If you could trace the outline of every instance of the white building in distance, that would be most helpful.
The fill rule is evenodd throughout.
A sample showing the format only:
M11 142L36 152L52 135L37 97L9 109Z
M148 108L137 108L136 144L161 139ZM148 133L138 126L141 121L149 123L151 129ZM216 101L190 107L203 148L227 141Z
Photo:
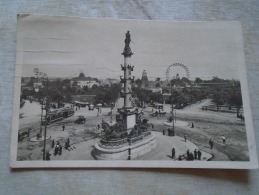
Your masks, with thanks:
M99 86L100 84L98 80L99 79L89 77L85 77L84 73L81 72L78 77L72 78L71 80L71 84L75 83L76 82L78 87L82 88L86 86L89 88L92 88L94 84L95 85Z

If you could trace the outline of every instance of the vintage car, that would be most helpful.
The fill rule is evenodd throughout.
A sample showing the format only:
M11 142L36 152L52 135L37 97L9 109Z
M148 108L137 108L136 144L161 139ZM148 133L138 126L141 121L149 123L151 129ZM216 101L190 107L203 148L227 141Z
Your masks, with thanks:
M87 119L83 116L82 115L78 116L78 117L75 121L76 124L85 124L86 120Z
M89 111L92 110L94 110L94 106L95 105L91 104L89 106Z

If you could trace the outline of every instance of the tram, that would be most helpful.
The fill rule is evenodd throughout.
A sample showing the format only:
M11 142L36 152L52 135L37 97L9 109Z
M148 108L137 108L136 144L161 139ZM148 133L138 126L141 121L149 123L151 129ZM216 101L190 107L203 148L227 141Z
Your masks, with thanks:
M65 107L63 108L56 109L52 111L50 111L48 112L47 119L47 124L48 124L52 123L56 121L63 120L65 118L67 118L73 115L74 115L74 109L69 107ZM43 119L42 124L44 125L46 121L44 120L46 119Z

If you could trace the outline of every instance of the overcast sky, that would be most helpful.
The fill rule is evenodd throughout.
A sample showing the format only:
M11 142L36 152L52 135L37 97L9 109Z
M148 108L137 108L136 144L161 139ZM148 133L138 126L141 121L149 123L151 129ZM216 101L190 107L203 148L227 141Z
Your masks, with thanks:
M228 79L239 78L238 66L243 65L243 46L240 27L238 23L234 22L187 22L183 23L177 22L145 21L130 20L92 19L69 17L28 16L19 18L17 55L18 59L17 64L22 66L22 76L33 76L33 68L37 67L51 77L72 77L77 76L81 71L87 76L101 78L119 78L122 73L120 66L123 62L123 54L125 34L128 29L131 34L131 38L134 43L130 44L133 54L131 64L135 66L132 76L141 77L142 71L146 70L149 78L153 79L157 77L164 79L166 70L171 64L178 63L184 64L189 69L191 79L198 77L205 79L215 76ZM178 68L171 70L181 72L182 70Z

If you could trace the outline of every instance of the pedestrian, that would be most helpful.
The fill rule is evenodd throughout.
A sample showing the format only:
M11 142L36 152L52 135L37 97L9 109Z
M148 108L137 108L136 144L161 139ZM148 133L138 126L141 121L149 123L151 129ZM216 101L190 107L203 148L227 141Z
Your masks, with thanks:
M187 155L187 159L189 159L190 154L189 149L188 149L186 153Z
M59 155L62 155L62 146L60 144L59 149L58 153L59 151Z
M66 140L65 145L65 149L68 150L68 142Z
M55 157L58 153L59 151L59 145L56 145L54 151L54 155Z
M184 137L186 143L187 141L187 134L185 132Z
M30 139L30 131L33 129L29 128L27 131L28 139Z
M194 156L192 152L189 153L189 158L188 159L189 161L193 161L194 160Z
M46 160L49 161L50 159L51 153L50 155L49 151L47 151L46 156Z
M98 131L100 128L100 124L98 124L97 127Z
M213 149L213 147L214 143L212 139L210 139L209 142L210 148Z
M194 151L194 159L197 159L197 153L198 153L196 149Z
M69 138L67 139L68 145L70 148L70 139Z
M165 135L165 130L163 128L163 135Z
M51 148L54 148L55 144L55 140L53 139L52 141Z
M172 151L172 159L174 159L175 155L175 148L173 148Z
M65 125L63 123L62 129L63 127L63 132L65 129Z
M226 141L226 138L223 134L222 139L224 145Z
M207 112L207 105L205 109L206 109Z
M128 160L131 160L131 148L128 148Z
M192 123L191 128L194 128L194 123Z
M200 150L198 150L198 160L202 160L201 159L202 154Z

